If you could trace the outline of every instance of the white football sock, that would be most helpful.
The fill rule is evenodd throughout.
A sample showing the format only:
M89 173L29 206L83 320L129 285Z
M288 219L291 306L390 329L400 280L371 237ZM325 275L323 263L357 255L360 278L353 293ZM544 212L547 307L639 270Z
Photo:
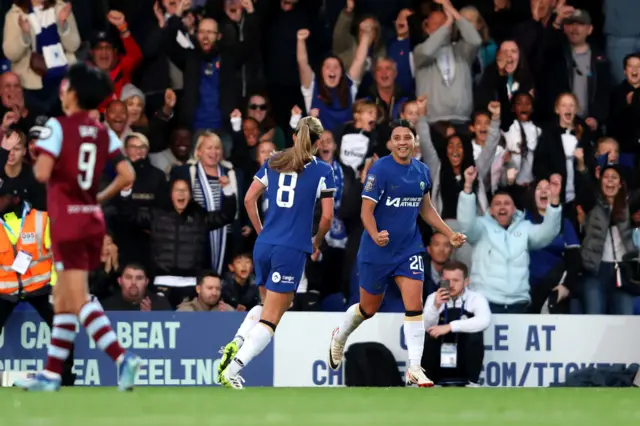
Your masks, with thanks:
M345 344L349 335L353 333L357 328L365 319L361 312L358 304L355 304L349 307L345 313L344 320L336 336L336 340L343 345Z
M247 314L245 318L239 328L234 339L239 349L247 339L247 337L252 328L258 323L261 317L262 309L263 309L262 305L257 305L252 308Z
M229 376L234 377L256 356L262 352L267 346L271 340L273 335L273 330L268 326L262 323L259 323L251 329L244 344L231 364L229 368Z
M409 366L420 366L423 352L425 337L425 329L422 315L410 317L405 316L404 321L404 335L408 353Z

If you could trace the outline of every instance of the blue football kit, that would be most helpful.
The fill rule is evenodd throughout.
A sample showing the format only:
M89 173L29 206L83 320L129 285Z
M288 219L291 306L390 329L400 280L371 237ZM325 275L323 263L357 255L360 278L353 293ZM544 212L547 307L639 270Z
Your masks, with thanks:
M367 176L361 197L376 202L374 213L378 231L386 230L389 234L389 243L383 247L378 246L365 229L363 233L358 254L359 286L371 294L377 295L385 292L387 284L396 276L403 276L420 281L424 281L424 262L422 254L425 250L417 222L423 198L431 190L431 180L428 166L412 158L410 164L400 164L391 156L385 156L374 163Z
M313 218L316 199L333 196L336 189L332 166L313 157L301 173L294 172L280 173L268 167L268 159L254 177L267 188L264 195L267 199L269 208L266 212L263 228L256 241L254 249L254 260L257 284L266 286L268 290L281 293L286 293L295 291L302 277L307 256L312 253L312 236Z

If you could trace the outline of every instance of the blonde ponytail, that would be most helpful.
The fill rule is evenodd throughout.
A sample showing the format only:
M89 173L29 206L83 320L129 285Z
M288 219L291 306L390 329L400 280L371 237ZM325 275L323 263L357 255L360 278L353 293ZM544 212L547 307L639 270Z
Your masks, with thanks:
M315 151L314 145L324 131L323 127L318 119L309 116L301 119L296 128L296 137L293 147L287 149L281 152L276 153L269 159L269 167L274 170L280 173L297 172L302 172L306 163L310 162Z

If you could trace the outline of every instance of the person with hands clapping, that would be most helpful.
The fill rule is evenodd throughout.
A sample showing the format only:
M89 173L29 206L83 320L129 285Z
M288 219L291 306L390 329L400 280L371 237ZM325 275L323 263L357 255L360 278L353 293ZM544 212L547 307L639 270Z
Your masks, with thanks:
M71 3L63 0L48 0L44 1L24 0L14 1L4 20L3 53L12 63L12 71L19 75L30 104L36 107L44 114L53 114L58 98L58 89L69 65L76 62L75 52L79 49L81 41Z
M457 208L457 219L461 227L473 249L471 273L471 286L489 300L492 313L524 313L528 312L531 299L529 291L529 251L543 248L550 244L560 231L562 220L562 208L560 204L560 196L562 188L562 178L558 173L550 177L549 202L542 224L534 224L524 218L524 214L517 210L510 194L499 190L494 195L488 212L483 216L476 216L476 196L473 192L473 184L479 174L474 167L468 167L464 174L464 190L460 193Z

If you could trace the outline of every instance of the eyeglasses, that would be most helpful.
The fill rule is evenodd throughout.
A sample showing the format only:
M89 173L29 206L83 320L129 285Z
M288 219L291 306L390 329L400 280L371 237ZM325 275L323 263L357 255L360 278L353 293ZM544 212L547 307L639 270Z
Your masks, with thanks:
M257 110L266 111L267 109L267 105L265 104L249 104L248 108L251 110Z

